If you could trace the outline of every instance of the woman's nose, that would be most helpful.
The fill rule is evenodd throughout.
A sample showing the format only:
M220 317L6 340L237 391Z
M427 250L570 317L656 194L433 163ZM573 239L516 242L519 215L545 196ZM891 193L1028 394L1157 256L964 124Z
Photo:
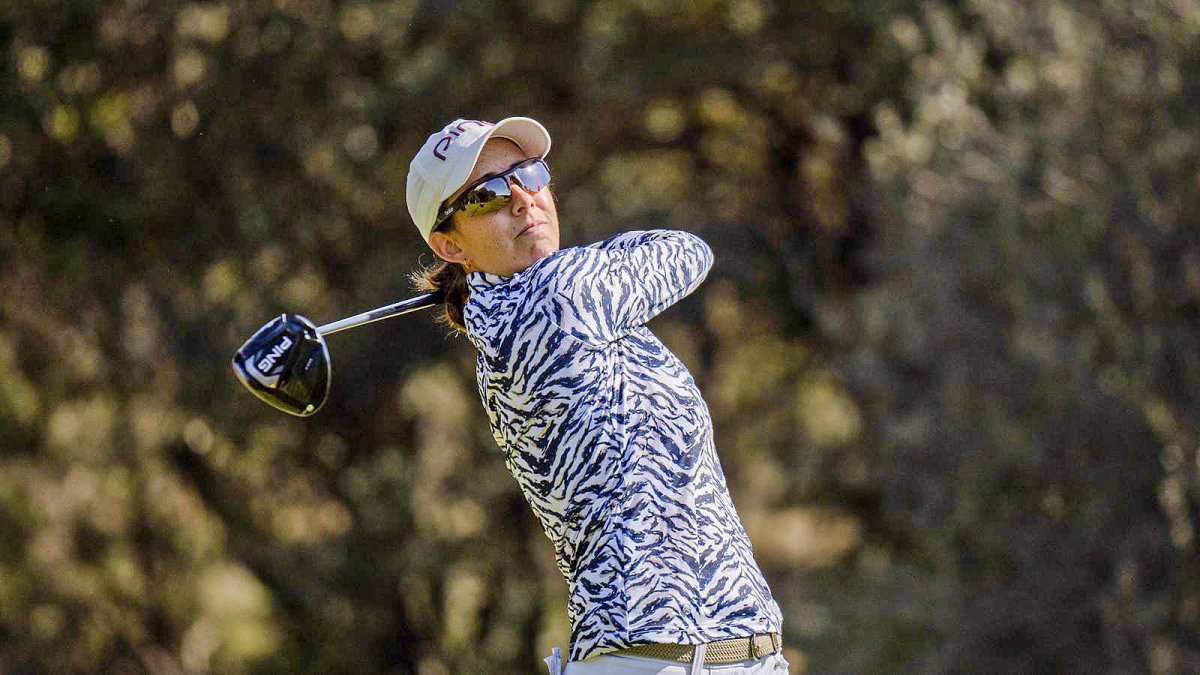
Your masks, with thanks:
M521 215L534 204L534 195L518 184L514 182L508 186L512 195L511 204L511 208L514 215Z

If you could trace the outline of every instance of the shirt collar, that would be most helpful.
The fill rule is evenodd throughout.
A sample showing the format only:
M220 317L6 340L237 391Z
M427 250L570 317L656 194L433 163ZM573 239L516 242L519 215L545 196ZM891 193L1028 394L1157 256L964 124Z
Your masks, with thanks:
M521 279L551 259L562 253L566 249L561 249L555 253L537 260L527 268L510 276L504 276L480 271L467 274L468 285L472 292L479 292Z
M478 291L482 291L490 287L500 285L509 282L513 277L507 277L485 272L473 272L468 274L467 280L469 287L473 292Z

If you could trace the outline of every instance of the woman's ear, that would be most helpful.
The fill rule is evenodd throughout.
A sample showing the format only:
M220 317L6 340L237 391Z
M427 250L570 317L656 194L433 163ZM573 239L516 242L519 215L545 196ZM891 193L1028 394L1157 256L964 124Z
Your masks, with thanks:
M454 239L445 233L436 231L430 234L429 243L434 252L441 258L448 262L461 264L464 268L469 269L470 262L465 252Z

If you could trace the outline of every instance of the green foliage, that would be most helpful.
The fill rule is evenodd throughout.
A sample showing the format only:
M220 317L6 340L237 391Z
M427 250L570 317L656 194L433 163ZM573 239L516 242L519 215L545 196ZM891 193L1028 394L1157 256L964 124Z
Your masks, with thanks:
M785 613L785 641L796 672L1200 671L1200 454L1196 413L1200 388L1200 239L1192 220L1200 177L1200 14L1190 2L1133 3L1008 0L771 3L767 0L454 2L290 0L186 3L41 0L0 5L0 598L0 670L24 672L533 672L552 646L567 646L566 591L549 548L496 451L474 391L472 348L423 317L335 336L333 400L312 420L285 419L239 390L226 365L233 349L267 318L287 309L324 321L408 295L407 274L427 252L409 222L402 194L408 160L429 133L453 118L531 114L547 124L565 239L576 245L631 228L682 227L704 235L719 258L709 283L653 326L693 369L708 399L730 488Z

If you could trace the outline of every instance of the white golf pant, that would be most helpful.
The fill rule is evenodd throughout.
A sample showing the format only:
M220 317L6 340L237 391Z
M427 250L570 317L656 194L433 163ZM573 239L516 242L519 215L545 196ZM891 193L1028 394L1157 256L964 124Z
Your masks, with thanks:
M703 665L704 650L702 645L697 651L692 664L683 664L643 657L606 654L580 661L566 663L565 671L561 669L561 657L556 663L553 656L546 659L551 675L788 675L790 666L781 653L759 659L719 665Z

